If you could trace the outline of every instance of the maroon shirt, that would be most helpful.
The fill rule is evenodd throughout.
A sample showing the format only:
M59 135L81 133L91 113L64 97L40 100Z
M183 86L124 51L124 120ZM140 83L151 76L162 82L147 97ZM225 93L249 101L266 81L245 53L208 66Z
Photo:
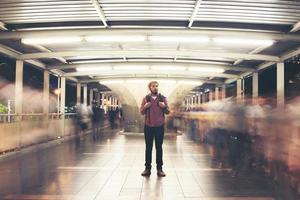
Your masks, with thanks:
M165 121L164 112L163 114L163 109L158 105L159 101L159 97L157 95L156 99L150 98L151 106L145 110L144 105L147 103L146 98L145 96L142 101L140 110L141 114L145 115L145 125L152 127L158 127L164 125ZM166 97L163 97L164 102L167 107L168 107Z

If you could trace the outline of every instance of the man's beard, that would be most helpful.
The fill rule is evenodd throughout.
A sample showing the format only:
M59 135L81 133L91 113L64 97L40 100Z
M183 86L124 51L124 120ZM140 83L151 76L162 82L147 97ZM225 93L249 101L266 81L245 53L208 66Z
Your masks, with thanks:
M151 91L152 94L157 95L158 91Z

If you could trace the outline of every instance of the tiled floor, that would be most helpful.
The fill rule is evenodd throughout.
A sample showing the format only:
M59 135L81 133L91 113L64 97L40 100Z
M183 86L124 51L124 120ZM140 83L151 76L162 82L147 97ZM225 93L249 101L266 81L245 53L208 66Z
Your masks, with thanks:
M48 199L92 200L156 200L160 199L169 200L273 200L270 183L262 177L252 175L233 178L229 175L231 171L229 167L220 168L213 167L210 147L194 143L183 136L166 135L164 143L164 169L167 175L164 179L157 177L156 171L152 169L152 175L148 178L144 178L140 174L144 168L144 144L143 135L129 134L124 135L108 133L100 139L95 141L92 137L88 136L78 144L73 141L63 143L56 146L7 161L0 162L0 199L18 199L43 200ZM155 162L155 155L153 151L153 159Z

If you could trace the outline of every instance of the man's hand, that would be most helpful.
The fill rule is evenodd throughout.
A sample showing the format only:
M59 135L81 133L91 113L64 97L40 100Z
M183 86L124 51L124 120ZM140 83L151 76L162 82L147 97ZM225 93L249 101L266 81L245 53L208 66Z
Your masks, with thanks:
M151 106L151 102L149 102L145 104L144 107L145 109L150 107Z
M167 107L166 106L164 102L159 102L159 107L163 108Z

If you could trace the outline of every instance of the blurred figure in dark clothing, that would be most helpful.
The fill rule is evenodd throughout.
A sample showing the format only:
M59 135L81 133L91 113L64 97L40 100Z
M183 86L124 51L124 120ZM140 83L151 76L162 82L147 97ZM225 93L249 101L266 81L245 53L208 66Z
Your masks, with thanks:
M100 108L98 107L97 106L95 102L93 102L92 109L92 122L93 136L93 140L98 139L100 130Z
M242 167L243 167L247 164L247 160L251 158L249 158L251 151L251 141L249 137L247 134L240 132L235 132L233 131L229 133L228 145L229 155L229 164L231 165L232 169L232 177L236 177L240 172Z
M108 112L109 120L111 129L114 129L115 127L115 120L116 114L115 110L111 107Z
M116 107L115 112L115 121L114 122L115 128L118 128L120 125L120 121L121 117L120 116L120 112L119 107Z
M76 107L76 116L74 120L75 126L75 132L76 144L78 145L80 142L80 138L83 133L87 128L88 126L89 116L89 112L87 106L86 106L82 104L77 104Z
M123 110L121 106L119 109L120 123L120 128L124 128L124 119L125 121Z

